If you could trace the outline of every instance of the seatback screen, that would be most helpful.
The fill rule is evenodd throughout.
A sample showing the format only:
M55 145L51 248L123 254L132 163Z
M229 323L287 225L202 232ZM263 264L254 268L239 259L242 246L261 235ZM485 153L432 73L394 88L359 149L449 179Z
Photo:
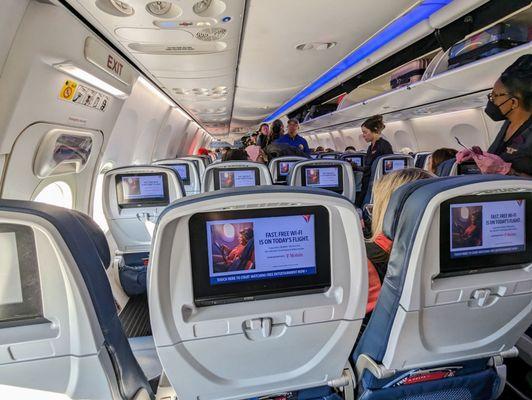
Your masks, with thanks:
M530 223L530 209L532 205L530 195L516 194L506 195L474 196L463 197L443 204L441 210L441 233L442 249L440 269L442 273L460 272L465 273L488 268L505 267L525 262L530 262L532 256Z
M189 166L186 162L181 164L169 164L168 166L172 168L175 172L176 171L184 185L190 185L190 175Z
M214 190L222 189L256 186L260 181L260 174L258 168L217 168L213 170L214 176Z
M325 154L321 156L321 159L337 159L337 155L335 154Z
M362 166L363 164L363 156L347 156L342 158L343 160L348 162L354 165L358 166Z
M383 174L387 174L394 171L399 170L405 169L407 166L407 160L405 159L385 159L387 160L383 160Z
M343 175L341 166L333 165L331 166L306 166L302 168L302 185L304 186L320 188L331 190L339 193L343 193Z
M294 166L294 165L299 161L296 160L292 161L279 161L277 167L277 180L280 181L286 181L288 176L292 170Z
M167 175L163 173L143 173L139 174L122 174L116 175L116 188L118 205L123 208L137 207L158 206L168 205L169 201Z
M322 290L330 285L330 268L328 212L323 206L259 210L246 210L212 213L195 214L191 219L189 225L190 229L200 241L191 246L193 282L196 305L209 305L231 301L244 301L268 296L275 297L306 293L310 290Z
M457 169L457 175L458 175L482 174L479 168L475 162L465 162L467 163L458 164Z

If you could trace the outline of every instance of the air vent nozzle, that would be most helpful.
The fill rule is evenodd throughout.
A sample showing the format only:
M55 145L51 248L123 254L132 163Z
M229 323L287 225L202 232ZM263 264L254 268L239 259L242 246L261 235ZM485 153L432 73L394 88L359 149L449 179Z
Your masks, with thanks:
M96 0L96 6L102 11L113 16L126 17L130 16L134 14L134 8L126 2L121 0Z
M218 41L222 39L226 36L227 32L228 31L224 28L217 27L213 28L206 28L196 33L195 37L200 40L209 42L212 41Z

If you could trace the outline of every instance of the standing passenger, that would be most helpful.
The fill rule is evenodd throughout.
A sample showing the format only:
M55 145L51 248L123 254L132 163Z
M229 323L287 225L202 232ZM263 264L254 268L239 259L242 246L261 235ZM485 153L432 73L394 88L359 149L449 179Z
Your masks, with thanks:
M299 121L296 119L290 119L287 124L288 129L288 133L277 140L278 143L285 143L293 147L297 147L305 153L308 154L310 153L310 149L306 140L298 134L299 126Z
M283 136L284 134L284 127L283 122L279 119L277 119L273 121L271 128L271 132L269 136L267 141L267 145L269 145L273 143Z
M270 129L268 124L263 122L260 126L258 131L258 135L256 143L258 145L263 149L265 148L268 143L268 141L270 133Z
M385 155L393 154L393 150L392 146L388 141L381 137L382 132L385 128L382 115L376 115L366 120L362 125L361 128L364 140L371 145L367 149L367 154L364 160L364 165L362 168L363 174L361 191L357 193L356 206L361 207L369 187L371 175L372 163L379 157Z

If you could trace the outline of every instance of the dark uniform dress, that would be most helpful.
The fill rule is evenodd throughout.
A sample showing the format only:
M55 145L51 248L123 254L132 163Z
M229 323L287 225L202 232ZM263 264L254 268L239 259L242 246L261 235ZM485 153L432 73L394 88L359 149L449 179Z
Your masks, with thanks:
M362 185L361 190L358 194L357 192L356 205L361 208L365 196L369 186L371 175L371 170L373 162L380 156L393 154L393 149L391 144L387 140L380 138L373 144L368 147L367 154L364 161L363 172Z
M494 154L500 156L503 160L512 164L512 168L517 172L526 174L532 176L532 116L505 142L504 138L510 123L509 120L505 122L494 141L488 149L488 153Z

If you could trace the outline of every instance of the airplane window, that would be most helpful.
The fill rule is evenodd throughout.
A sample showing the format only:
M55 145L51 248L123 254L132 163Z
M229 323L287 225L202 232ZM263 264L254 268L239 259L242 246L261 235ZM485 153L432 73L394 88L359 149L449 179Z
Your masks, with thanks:
M56 206L72 209L73 205L73 195L72 191L70 187L66 182L62 181L56 181L46 186L35 196L34 201L36 201Z

